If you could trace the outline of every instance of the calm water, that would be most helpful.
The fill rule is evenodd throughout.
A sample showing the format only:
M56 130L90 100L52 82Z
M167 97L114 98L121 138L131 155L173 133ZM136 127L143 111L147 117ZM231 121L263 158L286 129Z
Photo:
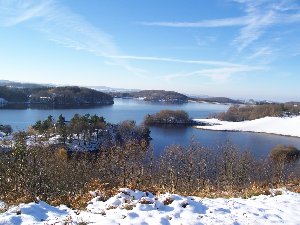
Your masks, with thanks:
M106 106L84 109L0 109L0 124L10 124L16 130L26 129L29 125L33 124L38 120L45 120L49 114L57 118L61 113L69 120L75 113L82 114L96 114L105 117L108 122L117 123L124 120L134 120L138 123L142 122L145 115L154 113L164 109L171 109L175 110L179 109L187 111L192 118L204 118L211 114L228 110L228 105L200 103L188 103L179 105L147 102L129 99L115 99L115 104L110 106ZM223 143L228 141L241 149L250 151L259 156L267 155L270 149L279 144L293 145L300 149L300 138L287 137L275 135L261 134L242 132L231 132L213 131L201 130L190 127L185 128L183 127L172 128L152 127L151 130L152 143L156 152L160 152L167 146L173 144L182 144L187 145L193 137L205 146L215 148Z

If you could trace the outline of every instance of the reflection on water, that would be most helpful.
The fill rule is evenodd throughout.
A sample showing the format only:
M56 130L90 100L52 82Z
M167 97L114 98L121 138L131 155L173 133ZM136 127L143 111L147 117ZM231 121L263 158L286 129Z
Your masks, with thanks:
M38 120L44 120L50 115L57 119L61 113L65 116L68 121L71 118L77 113L83 115L88 113L92 115L95 114L105 117L106 121L113 123L117 123L124 120L134 120L138 123L142 122L145 115L152 114L164 109L179 110L186 110L192 118L204 118L211 114L226 111L229 106L225 105L202 103L193 103L177 104L155 103L129 99L115 99L115 105L100 106L76 109L31 109L33 108L14 109L0 108L0 124L11 124L15 131L25 129L30 125L34 124ZM179 144L188 145L193 137L205 146L216 149L218 145L221 145L228 141L241 149L251 151L257 156L267 155L271 148L278 144L293 145L300 149L300 138L287 137L275 135L250 133L246 132L230 132L201 130L190 127L151 127L152 144L153 144L157 153L161 152L166 146L173 144Z

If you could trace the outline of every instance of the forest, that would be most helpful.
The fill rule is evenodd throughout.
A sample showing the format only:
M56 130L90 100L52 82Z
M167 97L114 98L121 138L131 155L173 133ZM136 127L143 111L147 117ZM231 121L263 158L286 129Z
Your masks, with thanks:
M8 104L27 104L28 106L37 105L46 105L56 107L66 107L70 106L101 105L109 105L114 103L113 98L109 95L95 90L82 87L73 86L57 87L43 87L39 86L32 88L22 88L6 86L0 86L0 97L8 101Z

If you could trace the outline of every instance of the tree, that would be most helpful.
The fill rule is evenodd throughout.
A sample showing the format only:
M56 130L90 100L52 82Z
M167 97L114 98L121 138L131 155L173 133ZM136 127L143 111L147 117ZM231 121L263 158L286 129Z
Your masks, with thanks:
M106 125L106 123L104 119L104 117L100 117L96 115L92 115L94 116L91 116L89 120L90 128L90 133L93 133L95 130L97 134L97 142L99 139L99 131L105 129Z
M4 135L10 135L13 131L12 127L9 125L0 125L0 131L4 133L6 134Z
M56 128L58 133L61 137L63 141L64 145L66 142L66 140L68 135L68 131L65 121L65 117L61 116L63 115L61 114L58 119L56 123Z
M75 114L73 118L70 121L70 127L71 133L73 133L77 135L78 140L79 142L79 136L81 131L80 122L80 116L79 114Z
M31 127L35 130L37 130L41 135L43 132L42 122L43 121L39 120Z
M32 128L36 130L41 134L46 134L49 132L47 131L52 131L54 127L54 123L53 118L50 114L47 119L43 121L40 120L35 123L36 124L31 127L34 127Z

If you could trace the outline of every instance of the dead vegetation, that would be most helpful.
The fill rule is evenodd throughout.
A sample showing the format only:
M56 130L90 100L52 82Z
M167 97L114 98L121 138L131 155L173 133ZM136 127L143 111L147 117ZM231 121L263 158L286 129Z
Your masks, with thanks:
M54 205L64 204L72 208L84 209L92 198L98 197L100 201L104 201L117 193L120 187L125 187L147 191L157 194L169 192L185 195L194 195L204 197L249 197L261 194L273 194L268 190L278 187L287 186L292 182L292 190L299 191L299 160L289 161L274 161L271 156L263 159L257 159L247 152L239 150L230 144L226 144L216 151L205 148L198 143L193 142L187 147L176 145L168 147L160 157L154 157L152 148L138 141L130 140L120 145L115 145L109 148L99 149L98 153L70 153L63 149L52 146L48 147L26 146L24 134L20 133L16 138L16 143L11 151L0 151L0 199L9 204L16 204L42 200ZM165 204L170 203L172 199L168 199ZM144 204L149 204L145 198Z

